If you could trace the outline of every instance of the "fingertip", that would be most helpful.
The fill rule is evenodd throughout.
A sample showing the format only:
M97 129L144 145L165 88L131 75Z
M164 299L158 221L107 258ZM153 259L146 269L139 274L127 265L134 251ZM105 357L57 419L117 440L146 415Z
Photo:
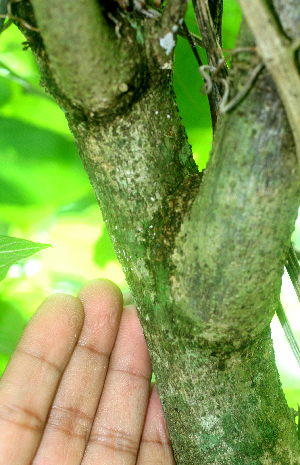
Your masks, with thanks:
M81 302L78 298L68 294L57 293L52 295L51 295L44 300L33 317L33 318L37 318L41 315L50 310L53 316L56 312L58 316L59 315L63 315L67 320L67 326L72 329L80 331L83 325L84 319L84 310Z
M92 299L96 296L106 300L108 299L115 302L118 306L123 307L123 295L119 287L113 281L106 279L102 278L98 278L90 281L84 285L81 289L78 294L78 299L84 304L88 300Z
M118 330L123 309L123 298L122 293L118 286L111 281L106 279L96 279L89 282L83 286L78 295L84 309L85 315L85 321L83 329L81 333L80 340L80 344L89 344L89 347L99 350L99 347L107 353L111 352Z
M81 302L76 298L70 295L58 294L54 294L43 301L35 313L26 326L14 353L12 356L6 372L16 377L20 372L19 381L21 380L36 362L37 364L47 362L49 367L56 367L55 373L61 373L67 364L81 332L84 320L84 312ZM43 372L39 373L36 374L43 376ZM24 358L29 357L24 363Z

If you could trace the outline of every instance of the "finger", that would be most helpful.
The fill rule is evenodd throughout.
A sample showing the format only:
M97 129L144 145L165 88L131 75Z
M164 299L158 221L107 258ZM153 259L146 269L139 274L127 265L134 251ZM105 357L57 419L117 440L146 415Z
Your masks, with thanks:
M81 334L70 361L64 373L51 410L40 447L32 465L51 465L80 464L86 444L97 409L107 370L108 362L118 331L123 305L122 294L119 288L109 280L93 280L83 287L78 296L84 307L85 319Z
M157 387L154 383L151 389L146 416L146 418L138 455L137 465L175 465L174 457L165 419Z
M124 308L119 330L114 349L112 353L107 375L98 410L89 440L87 448L82 464L87 465L98 463L102 465L131 465L135 464L147 406L151 375L151 364L147 347L144 339L143 332L134 307L129 306Z
M63 371L70 357L81 330L84 315L80 301L71 296L55 295L45 301L38 310L26 327L19 343L3 375L0 385L0 462L7 465L24 465L31 464L39 443L50 406Z

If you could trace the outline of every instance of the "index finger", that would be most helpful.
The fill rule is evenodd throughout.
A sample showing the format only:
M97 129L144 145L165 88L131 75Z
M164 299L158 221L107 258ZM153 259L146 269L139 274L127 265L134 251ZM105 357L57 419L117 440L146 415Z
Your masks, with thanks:
M31 463L40 441L46 419L62 373L71 355L81 330L84 317L83 309L79 299L66 295L55 295L45 300L25 329L20 341L1 379L0 388L0 462L9 465L26 465Z

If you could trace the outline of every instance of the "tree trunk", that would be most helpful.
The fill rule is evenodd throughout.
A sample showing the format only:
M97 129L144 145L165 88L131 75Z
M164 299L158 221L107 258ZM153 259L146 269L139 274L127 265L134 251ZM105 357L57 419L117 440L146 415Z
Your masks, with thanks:
M70 0L33 0L13 3L14 13L39 27L39 33L19 27L26 35L39 63L43 84L54 96L65 113L98 200L114 246L132 292L147 342L168 426L177 465L300 464L300 455L294 419L284 397L275 363L270 324L279 300L282 274L299 203L299 169L293 136L283 107L270 74L264 67L244 99L232 110L219 117L210 160L204 174L198 172L178 112L172 87L172 48L187 3L179 0L167 3L162 15L152 19L134 11L125 13L108 1L84 0L77 2ZM257 54L245 52L236 55L229 76L231 99L237 94L261 59ZM237 43L239 47L253 47L255 43L251 32L243 22ZM277 22L286 10L285 1L274 0ZM289 0L288 7L299 13L299 8ZM107 11L120 23L117 30Z

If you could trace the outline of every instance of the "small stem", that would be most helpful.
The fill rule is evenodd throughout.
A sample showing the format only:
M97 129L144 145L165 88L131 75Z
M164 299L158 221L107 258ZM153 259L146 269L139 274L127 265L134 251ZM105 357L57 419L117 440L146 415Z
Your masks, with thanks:
M281 302L280 302L277 307L276 309L276 313L284 332L287 340L299 366L300 368L300 350L297 342L295 338L293 333Z
M199 66L202 66L202 62L199 55L197 50L192 36L191 35L190 31L189 31L185 22L184 20L182 25L185 36L189 43Z

